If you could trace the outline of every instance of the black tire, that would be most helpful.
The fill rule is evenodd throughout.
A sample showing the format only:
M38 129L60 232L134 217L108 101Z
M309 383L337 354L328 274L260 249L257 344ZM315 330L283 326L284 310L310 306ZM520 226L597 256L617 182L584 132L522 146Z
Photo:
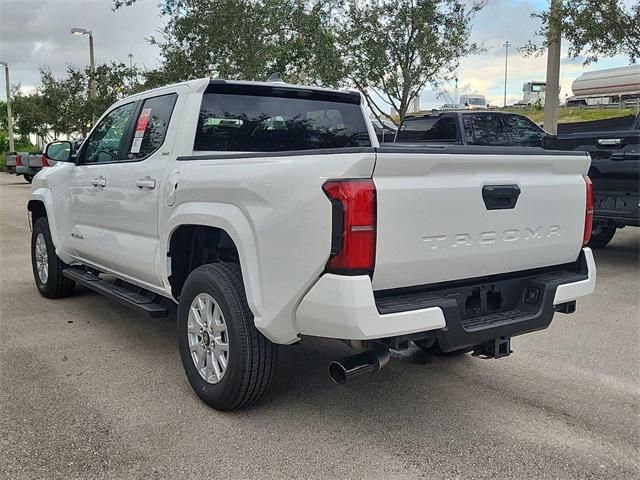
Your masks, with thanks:
M420 348L427 353L437 356L444 357L453 357L460 356L473 351L473 347L469 347L462 349L456 350L449 352L443 352L441 349L436 339L435 343L428 340L416 340L414 343Z
M23 174L24 179L29 183L32 183L33 177L33 175L27 174Z
M188 277L181 292L177 315L179 347L184 369L191 386L199 397L207 404L215 409L228 411L244 407L258 400L265 392L274 374L277 360L277 346L264 337L255 327L253 315L248 307L240 267L234 263L216 263L202 266L194 270ZM218 383L209 383L199 374L191 355L188 336L188 320L191 304L198 295L203 293L210 295L220 307L227 330L228 354L227 367Z
M615 223L608 220L594 220L590 241L588 243L588 247L595 249L604 248L611 241L617 230Z
M68 266L58 258L52 241L47 218L45 217L39 217L33 225L31 240L31 246L32 268L36 285L41 295L47 298L60 298L68 296L73 293L75 286L75 282L63 276L62 272ZM36 253L36 244L39 235L43 236L46 248L48 268L46 282L43 283L37 270Z

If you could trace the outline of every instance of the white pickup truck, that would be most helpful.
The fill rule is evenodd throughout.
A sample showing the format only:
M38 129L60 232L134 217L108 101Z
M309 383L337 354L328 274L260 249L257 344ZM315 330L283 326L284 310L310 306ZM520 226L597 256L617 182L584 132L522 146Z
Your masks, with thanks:
M555 312L573 313L576 299L594 291L596 271L591 250L583 247L591 230L592 202L588 155L575 152L550 152L534 147L508 147L380 145L359 93L283 84L200 79L141 93L118 102L103 115L77 153L65 141L49 145L47 156L58 163L35 176L28 208L32 224L32 265L37 289L48 299L70 295L77 283L154 317L167 315L176 302L179 346L186 375L198 396L214 408L228 410L245 406L262 396L275 371L277 346L293 344L306 335L344 340L360 353L329 365L330 376L339 383L377 371L389 361L389 349L406 349L411 342L432 353L448 355L472 351L479 357L498 358L511 354L510 337L548 327Z

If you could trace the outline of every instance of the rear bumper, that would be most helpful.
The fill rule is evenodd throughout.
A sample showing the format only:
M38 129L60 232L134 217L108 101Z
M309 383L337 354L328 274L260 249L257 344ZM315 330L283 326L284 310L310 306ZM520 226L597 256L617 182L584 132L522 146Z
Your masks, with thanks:
M35 169L28 166L20 165L22 166L16 166L15 169L15 174L18 175L22 175L26 174L35 175L39 170L40 169Z
M594 218L599 219L604 219L613 221L620 226L640 226L640 196L637 192L595 191L594 214Z
M365 340L396 337L434 330L444 351L475 345L503 336L512 336L546 328L551 323L555 309L568 310L565 305L594 291L596 280L595 263L590 249L585 248L575 264L534 272L526 272L481 279L473 279L453 284L400 291L374 293L368 276L345 276L329 274L323 275L302 300L295 315L300 334L332 338ZM524 302L524 292L536 291L534 303ZM477 309L468 303L475 298L476 290L478 299ZM489 291L493 291L492 300L488 300Z

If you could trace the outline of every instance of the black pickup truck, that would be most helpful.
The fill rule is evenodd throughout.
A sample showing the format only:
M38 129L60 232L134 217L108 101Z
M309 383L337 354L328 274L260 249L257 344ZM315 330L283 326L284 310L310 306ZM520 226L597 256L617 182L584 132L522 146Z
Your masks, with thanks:
M464 111L435 111L424 114L406 115L397 131L394 142L401 143L456 144L463 145L492 146L542 146L547 136L546 132L527 117L515 113L496 111Z
M639 192L640 178L640 114L611 119L567 124L560 124L558 135L548 137L545 142L547 149L585 151L590 154L592 161L589 175L594 185L594 220L590 246L594 248L604 247L611 241L617 229L627 226L640 226Z

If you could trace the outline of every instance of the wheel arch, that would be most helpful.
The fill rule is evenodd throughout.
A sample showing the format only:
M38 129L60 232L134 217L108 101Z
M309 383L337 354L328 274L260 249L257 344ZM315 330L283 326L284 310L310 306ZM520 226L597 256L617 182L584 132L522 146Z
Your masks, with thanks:
M30 199L27 205L27 209L31 214L32 224L34 224L39 218L43 217L47 218L48 216L47 210L44 202L40 199Z
M173 297L177 300L186 276L198 266L200 261L211 260L209 263L232 260L227 256L234 252L240 266L248 304L257 321L260 317L262 303L258 259L254 230L245 215L235 205L204 203L200 204L182 204L176 209L166 225L167 233L159 251L166 255L166 262L158 264L167 266L162 276ZM194 241L193 234L206 239L205 252L198 251L199 260L192 257L194 246L199 244ZM180 270L175 272L176 265L187 257L190 263ZM190 239L193 243L187 248L186 239Z

